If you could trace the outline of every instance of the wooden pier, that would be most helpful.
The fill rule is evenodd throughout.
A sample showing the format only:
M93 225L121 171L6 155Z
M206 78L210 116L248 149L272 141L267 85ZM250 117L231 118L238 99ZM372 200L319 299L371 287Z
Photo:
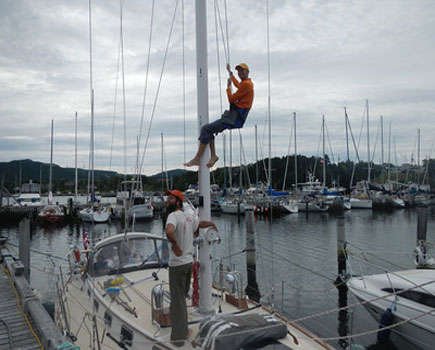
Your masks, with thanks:
M54 350L59 348L65 341L64 337L56 327L53 321L30 286L24 275L24 266L21 261L14 259L5 245L5 239L0 236L0 346L0 350L18 349L25 350L41 349Z

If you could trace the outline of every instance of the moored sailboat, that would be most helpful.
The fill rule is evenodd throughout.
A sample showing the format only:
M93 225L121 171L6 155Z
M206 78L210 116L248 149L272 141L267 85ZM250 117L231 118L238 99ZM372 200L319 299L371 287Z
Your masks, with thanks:
M43 223L58 223L64 221L64 213L60 206L52 203L52 173L53 151L53 134L54 122L55 121L51 120L51 143L50 162L49 177L48 200L48 205L44 206L42 210L38 214L38 220Z

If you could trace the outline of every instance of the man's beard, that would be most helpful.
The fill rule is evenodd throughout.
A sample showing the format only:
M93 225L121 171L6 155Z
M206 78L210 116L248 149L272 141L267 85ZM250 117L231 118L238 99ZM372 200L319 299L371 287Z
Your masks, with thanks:
M169 204L166 209L167 215L168 215L173 212L177 209L177 205L175 204Z

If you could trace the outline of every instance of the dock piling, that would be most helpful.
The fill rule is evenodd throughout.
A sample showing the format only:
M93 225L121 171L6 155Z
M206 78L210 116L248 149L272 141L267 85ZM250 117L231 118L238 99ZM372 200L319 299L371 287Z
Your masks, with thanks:
M256 262L255 233L255 224L254 213L253 208L248 208L245 210L246 230L246 249L247 273L248 283L245 291L248 297L258 303L261 297L256 279Z
M427 232L428 212L428 208L426 207L418 207L417 210L418 217L417 224L417 241L426 241Z
M24 276L28 282L30 279L30 221L27 217L19 223L19 258L24 266Z

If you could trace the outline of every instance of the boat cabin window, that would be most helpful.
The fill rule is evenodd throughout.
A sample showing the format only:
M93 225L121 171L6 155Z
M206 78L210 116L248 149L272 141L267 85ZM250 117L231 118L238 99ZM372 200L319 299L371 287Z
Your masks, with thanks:
M435 296L430 294L418 291L415 291L411 290L402 292L401 293L402 289L395 289L393 292L393 288L384 288L382 290L388 293L392 293L394 292L399 293L398 296L401 297L408 299L417 303L419 303L427 306L433 308L435 308Z
M133 205L140 205L145 204L145 198L143 197L135 197L133 203Z
M123 240L110 243L101 247L94 253L89 273L93 276L98 276L123 273L140 269L163 267L167 265L169 255L167 242L161 240L138 238Z

